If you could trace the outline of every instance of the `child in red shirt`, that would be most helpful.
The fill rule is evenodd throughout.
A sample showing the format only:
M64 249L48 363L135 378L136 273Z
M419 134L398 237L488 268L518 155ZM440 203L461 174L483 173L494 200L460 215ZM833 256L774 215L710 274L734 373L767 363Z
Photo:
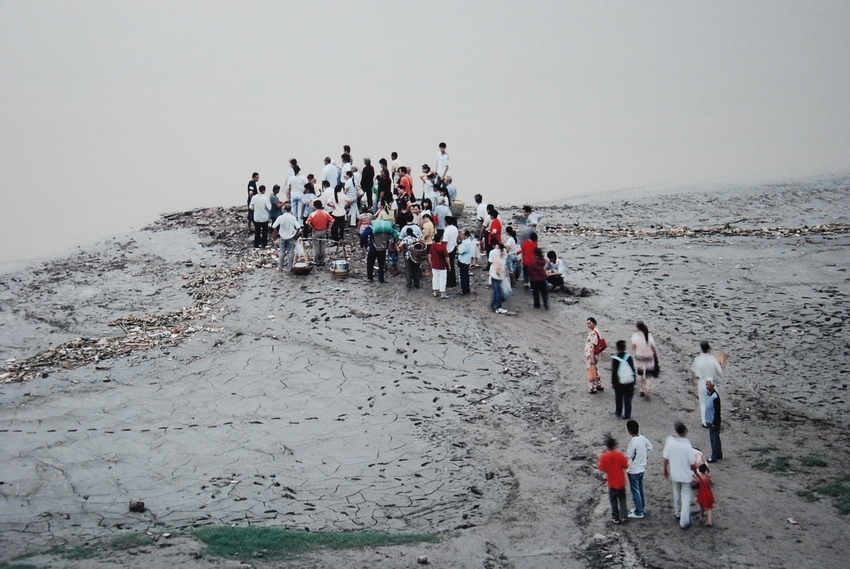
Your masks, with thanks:
M700 520L706 527L713 527L712 518L712 512L715 502L714 494L711 489L713 482L708 469L707 465L703 463L699 467L696 477L699 486L697 494L697 502L700 508Z
M606 439L606 452L602 453L599 460L598 469L606 474L609 497L612 513L611 522L615 524L627 521L626 490L625 492L626 480L625 471L629 466L628 459L616 449L617 441L608 435Z

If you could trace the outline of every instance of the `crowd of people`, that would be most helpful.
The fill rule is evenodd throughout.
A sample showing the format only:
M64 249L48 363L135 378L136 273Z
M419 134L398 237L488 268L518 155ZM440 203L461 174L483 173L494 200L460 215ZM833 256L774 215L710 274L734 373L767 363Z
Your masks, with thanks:
M353 166L350 147L344 146L340 166L327 156L319 180L313 174L303 175L296 159L291 159L286 184L274 186L270 197L255 171L248 185L248 225L257 249L269 246L269 231L279 242L278 272L291 268L299 257L307 259L302 240L312 243L312 264L325 265L327 244L341 245L348 229L356 232L366 264L366 281L385 283L387 275L404 275L407 289L420 289L422 280L430 277L433 297L450 299L449 290L460 287L460 296L470 295L470 271L478 267L489 275L491 311L501 314L508 313L502 305L521 278L532 294L534 308L549 309L548 294L565 286L567 266L555 251L541 249L537 229L540 218L529 205L523 206L522 217L516 224L503 220L498 210L476 193L474 227L458 228L460 208L445 143L440 143L435 165L422 164L418 192L409 166L404 165L394 151L390 161L381 158L375 168L370 158L364 158L362 167ZM609 436L597 467L606 474L613 524L645 517L644 473L653 447L632 416L635 388L642 399L651 400L652 380L659 375L658 347L646 324L639 320L629 341L617 340L611 360L611 386L614 393L616 416L627 420L626 427L631 439L625 455L617 450L616 440ZM710 458L691 446L685 425L678 422L663 448L664 477L672 481L675 508L681 528L689 527L692 488L697 488L701 522L711 527L714 501L708 464L723 459L720 438L720 399L715 386L723 367L706 342L692 365L700 404L700 421L709 432ZM598 369L600 354L608 348L594 317L588 317L584 352L589 394L605 391ZM634 508L627 514L625 482L629 482Z
M344 242L347 231L356 231L366 262L366 280L385 283L387 273L394 276L404 274L407 288L421 288L422 279L430 278L433 297L450 299L449 289L460 288L459 296L470 295L470 270L479 267L488 273L491 290L490 309L502 315L508 312L502 305L521 278L532 293L534 307L548 310L548 292L564 287L567 274L567 264L553 251L544 252L539 246L537 228L540 218L529 205L523 207L523 219L515 225L504 220L494 205L485 203L480 193L475 195L475 225L462 230L457 226L464 209L450 171L451 165L445 143L440 143L434 166L422 164L419 188L413 180L412 168L403 163L396 152L391 153L389 162L382 157L374 167L370 158L363 158L361 167L355 166L349 145L343 148L339 167L334 159L326 156L319 180L312 174L304 175L296 159L290 160L285 184L274 185L269 196L265 185L259 185L259 173L254 172L248 184L248 231L254 234L254 248L267 248L270 240L279 239L279 271L289 270L297 261L308 258L303 243L311 244L311 263L316 266L325 265L328 246Z
M617 450L617 441L611 436L606 437L606 449L599 458L598 469L606 474L612 518L611 522L617 524L633 519L643 519L646 501L644 483L647 461L653 446L645 436L639 434L639 423L632 418L632 399L636 385L641 396L649 399L651 379L659 374L658 349L645 322L639 321L629 343L624 340L615 341L616 352L611 359L611 386L615 396L615 416L628 420L626 426L631 439L625 454ZM667 438L663 451L663 476L672 482L674 509L681 528L690 527L691 500L693 489L697 489L696 499L700 509L700 522L709 527L713 526L712 513L715 499L711 488L713 483L708 464L717 462L723 458L720 436L721 420L720 396L716 388L725 360L714 355L708 342L703 341L700 345L701 353L693 360L692 370L700 403L700 423L708 432L710 454L708 458L691 444L687 437L688 430L683 423L677 422L674 427L674 434ZM604 390L598 371L599 356L608 346L599 329L595 318L589 317L587 321L588 332L584 352L591 394ZM634 508L626 515L626 479L632 496Z

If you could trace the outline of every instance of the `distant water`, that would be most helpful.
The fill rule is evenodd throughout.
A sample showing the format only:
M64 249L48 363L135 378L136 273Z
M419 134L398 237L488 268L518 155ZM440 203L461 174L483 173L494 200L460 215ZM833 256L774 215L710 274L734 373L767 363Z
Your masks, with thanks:
M146 225L163 212L242 202L250 172L259 171L264 184L282 183L288 159L296 156L307 172L319 173L325 155L338 159L344 144L351 144L355 159L387 157L395 149L411 167L435 162L438 141L447 141L453 172L464 200L479 192L495 203L539 202L623 189L761 182L849 170L850 157L850 2L640 2L570 2L480 3L435 0L421 5L393 2L0 2L0 204L0 262L61 254L102 237Z

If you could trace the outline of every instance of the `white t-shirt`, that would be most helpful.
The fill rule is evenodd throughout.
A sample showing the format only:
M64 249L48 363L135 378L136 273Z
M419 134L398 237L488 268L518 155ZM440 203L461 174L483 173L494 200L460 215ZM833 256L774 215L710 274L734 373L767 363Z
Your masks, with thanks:
M488 261L490 264L489 276L493 279L501 280L503 278L504 268L504 260L501 255L501 248L496 247L489 252Z
M356 184L354 178L350 178L344 182L344 187L346 195L350 201L354 201L357 197Z
M517 242L513 237L509 235L504 241L505 248L507 253L512 253L516 254L516 250Z
M304 189L306 183L306 179L302 176L293 174L289 177L288 182L289 187L290 185L290 199L303 197Z
M329 204L332 208L331 214L336 217L344 217L346 214L346 207L350 201L343 191L342 191L335 195L332 191Z
M438 152L437 159L437 177L444 178L447 174L449 167L449 155L446 153Z
M433 203L436 198L436 194L434 191L433 183L429 180L426 179L424 183L423 194L426 199L430 199Z
M322 171L322 176L321 180L323 181L327 180L330 184L331 190L336 186L339 175L339 169L332 163L325 165Z
M638 331L631 336L631 343L634 347L634 355L636 358L649 359L654 359L654 353L653 348L655 344L652 334L649 334L649 339L648 343L642 332Z
M663 457L669 461L669 472L670 478L673 482L686 483L692 480L692 471L689 467L695 463L695 457L693 447L688 439L673 436L669 436L666 441L663 451Z
M258 193L252 197L249 208L254 211L253 220L256 222L262 223L266 222L270 219L271 203L268 197L264 194Z
M719 363L713 354L703 353L694 359L691 370L700 378L700 385L704 388L705 381L711 379L716 386L717 384L716 378L722 373L722 369Z
M480 220L485 222L489 217L487 213L487 209L486 204L482 202L482 203L477 205L476 213L476 217Z
M281 239L291 239L295 235L297 230L302 224L295 216L290 213L285 212L277 218L271 227L278 229Z
M540 220L540 216L538 214L531 212L526 219L526 226L528 227L538 225Z
M457 241L459 232L457 227L453 225L447 225L444 231L443 238L446 242L446 248L449 253L453 252L457 246Z
M327 211L331 211L332 207L331 202L335 201L334 200L334 188L326 188L322 193L320 199L325 207L323 208Z
M648 460L649 453L653 450L653 446L649 440L643 435L639 435L631 438L626 454L629 461L629 467L626 473L635 474L645 472Z

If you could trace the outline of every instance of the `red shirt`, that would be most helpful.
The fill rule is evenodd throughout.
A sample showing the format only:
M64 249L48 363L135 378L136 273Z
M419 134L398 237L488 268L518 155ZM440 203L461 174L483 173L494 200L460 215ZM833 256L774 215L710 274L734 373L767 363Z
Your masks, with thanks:
M325 231L333 224L334 220L332 216L327 212L323 210L316 210L308 216L306 223L312 228L317 231Z
M534 282L546 282L547 276L545 269L545 265L546 261L542 258L536 257L532 259L532 263L528 266L529 272L529 279Z
M611 450L603 453L600 457L598 469L606 474L608 488L615 489L624 489L626 484L625 470L629 466L627 458L620 452L616 450Z
M494 237L500 244L502 240L501 239L502 227L501 223L497 218L492 220L489 229L488 235L488 239L491 243Z
M534 250L538 247L538 243L529 239L525 240L521 246L522 258L522 265L527 267L531 266L532 262L534 258Z
M441 270L447 270L448 266L446 259L449 255L444 243L441 242L432 244L429 249L429 258L432 269Z

